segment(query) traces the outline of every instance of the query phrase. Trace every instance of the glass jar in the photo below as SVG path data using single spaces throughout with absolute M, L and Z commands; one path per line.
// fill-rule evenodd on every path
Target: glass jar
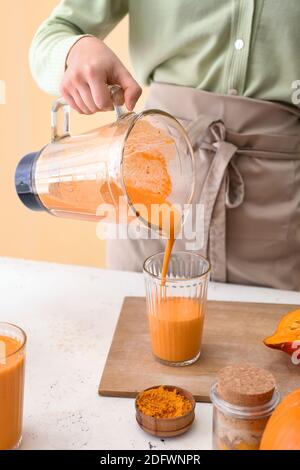
M 249 401 L 240 399 L 240 405 L 225 400 L 218 389 L 218 381 L 211 386 L 210 396 L 213 407 L 213 450 L 258 450 L 260 445 L 261 438 L 269 418 L 272 413 L 280 401 L 280 395 L 278 389 L 274 388 L 271 394 L 267 401 L 259 398 L 251 401 L 257 404 L 251 405 Z

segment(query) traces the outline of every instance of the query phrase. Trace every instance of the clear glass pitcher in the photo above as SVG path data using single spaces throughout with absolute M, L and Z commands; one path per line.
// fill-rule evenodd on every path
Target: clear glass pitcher
M 120 99 L 121 88 L 113 86 L 111 90 L 117 116 L 117 121 L 81 135 L 70 135 L 70 108 L 60 97 L 52 106 L 52 142 L 39 151 L 25 156 L 18 164 L 15 179 L 17 193 L 24 204 L 32 210 L 45 210 L 56 216 L 123 224 L 134 219 L 159 233 L 163 233 L 160 216 L 151 215 L 152 206 L 170 205 L 180 209 L 181 222 L 186 214 L 185 208 L 192 200 L 195 182 L 194 159 L 192 147 L 184 129 L 174 117 L 160 110 L 147 110 L 140 113 L 126 112 L 116 104 Z M 124 212 L 124 200 L 128 210 Z M 62 122 L 58 125 L 59 117 Z

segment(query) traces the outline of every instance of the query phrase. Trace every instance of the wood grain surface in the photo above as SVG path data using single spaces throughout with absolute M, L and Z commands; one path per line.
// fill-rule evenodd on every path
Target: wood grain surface
M 289 356 L 283 352 L 269 349 L 262 342 L 263 338 L 273 333 L 281 316 L 286 313 L 297 308 L 295 305 L 290 305 L 238 302 L 208 301 L 204 327 L 204 335 L 202 351 L 200 358 L 195 364 L 184 367 L 170 367 L 159 363 L 152 357 L 148 327 L 145 299 L 141 297 L 126 297 L 123 304 L 99 387 L 99 394 L 103 396 L 130 397 L 135 397 L 138 392 L 146 388 L 160 384 L 175 385 L 189 390 L 194 396 L 197 401 L 209 402 L 209 388 L 216 378 L 217 371 L 227 365 L 244 362 L 250 363 L 267 369 L 274 374 L 282 394 L 283 395 L 300 386 L 300 365 L 293 365 Z

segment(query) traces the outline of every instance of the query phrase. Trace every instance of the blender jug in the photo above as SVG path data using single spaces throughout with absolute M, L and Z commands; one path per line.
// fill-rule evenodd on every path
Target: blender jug
M 140 113 L 126 112 L 116 103 L 120 87 L 114 86 L 110 89 L 113 99 L 117 118 L 115 122 L 81 135 L 70 135 L 70 108 L 60 97 L 52 106 L 52 142 L 39 151 L 25 156 L 18 164 L 15 177 L 16 190 L 22 202 L 31 210 L 46 211 L 56 216 L 121 224 L 135 220 L 161 234 L 165 234 L 162 225 L 160 207 L 175 207 L 182 224 L 186 214 L 185 206 L 192 201 L 195 179 L 193 150 L 185 130 L 175 118 L 161 110 L 147 110 Z M 58 125 L 58 118 L 63 118 L 61 125 Z M 124 201 L 128 211 L 124 211 Z

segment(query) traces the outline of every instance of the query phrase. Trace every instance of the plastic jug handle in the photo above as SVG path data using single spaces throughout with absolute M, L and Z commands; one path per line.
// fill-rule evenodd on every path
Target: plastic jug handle
M 55 142 L 70 135 L 70 108 L 63 98 L 61 97 L 54 102 L 51 109 L 51 120 L 52 142 Z M 63 118 L 61 123 L 59 123 L 58 115 L 61 110 L 63 113 Z
M 51 110 L 51 122 L 52 138 L 52 142 L 55 142 L 63 138 L 70 136 L 70 107 L 62 97 L 59 97 L 53 104 Z M 123 108 L 123 107 L 120 103 L 124 101 L 123 90 L 119 85 L 109 85 L 108 87 L 113 103 L 116 114 L 118 119 L 129 113 Z M 59 123 L 59 113 L 61 110 L 63 112 L 63 116 L 62 123 Z
M 129 113 L 125 110 L 125 109 L 120 103 L 124 103 L 124 93 L 122 88 L 118 85 L 108 85 L 108 87 L 114 107 L 115 113 L 116 111 L 117 119 L 121 118 L 125 115 Z

